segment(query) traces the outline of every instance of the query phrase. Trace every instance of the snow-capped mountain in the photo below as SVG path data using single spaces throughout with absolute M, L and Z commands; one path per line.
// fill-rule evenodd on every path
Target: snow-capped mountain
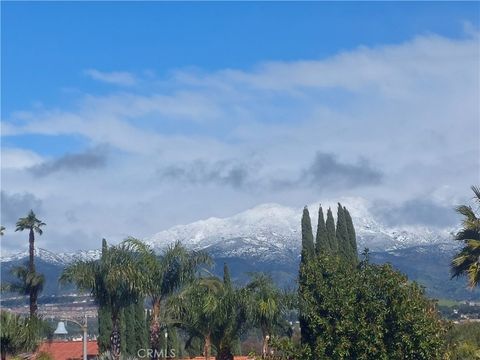
M 100 255 L 100 250 L 81 250 L 74 252 L 69 252 L 55 253 L 51 251 L 45 249 L 39 248 L 35 248 L 35 257 L 41 258 L 43 260 L 48 263 L 56 265 L 65 265 L 70 263 L 76 260 L 83 260 L 98 259 Z M 1 262 L 12 262 L 21 260 L 29 257 L 29 253 L 28 250 L 21 252 L 9 255 L 1 256 Z
M 276 204 L 264 204 L 227 218 L 211 218 L 186 225 L 179 225 L 158 233 L 145 241 L 158 251 L 178 240 L 195 250 L 205 250 L 228 257 L 250 257 L 266 259 L 278 259 L 297 257 L 300 252 L 300 224 L 302 209 L 286 207 Z M 370 210 L 367 201 L 357 198 L 343 198 L 340 202 L 349 209 L 355 225 L 359 250 L 367 247 L 373 251 L 384 251 L 407 248 L 412 246 L 425 245 L 436 245 L 444 243 L 447 248 L 451 242 L 453 229 L 435 229 L 422 226 L 389 227 L 376 220 Z M 318 205 L 309 206 L 314 232 L 316 227 Z M 322 205 L 324 212 L 331 207 L 335 217 L 337 204 L 332 202 L 324 202 Z
M 293 208 L 276 204 L 263 204 L 233 216 L 224 218 L 211 218 L 194 222 L 186 225 L 178 225 L 158 233 L 144 240 L 158 252 L 177 241 L 192 249 L 209 251 L 213 256 L 249 258 L 270 261 L 296 261 L 300 253 L 301 237 L 300 230 L 301 208 Z M 440 229 L 421 226 L 410 226 L 390 227 L 383 224 L 371 213 L 369 202 L 360 198 L 341 198 L 340 202 L 350 210 L 356 230 L 359 250 L 367 247 L 372 251 L 389 251 L 422 245 L 424 246 L 441 244 L 449 250 L 456 245 L 452 240 L 453 229 L 444 228 Z M 93 259 L 99 257 L 100 250 L 82 250 L 71 253 L 55 253 L 38 247 L 35 255 L 50 263 L 63 265 L 78 259 Z M 1 257 L 1 261 L 6 262 L 28 257 L 28 251 L 13 255 Z M 309 206 L 314 232 L 316 227 L 318 204 Z M 335 217 L 337 204 L 329 201 L 321 203 L 325 213 L 330 206 Z
M 290 286 L 294 284 L 298 269 L 301 241 L 300 221 L 303 208 L 294 208 L 273 204 L 263 204 L 230 217 L 222 218 L 211 218 L 184 225 L 179 225 L 160 232 L 144 240 L 158 252 L 178 240 L 191 249 L 208 251 L 213 257 L 216 264 L 214 271 L 221 271 L 224 262 L 228 263 L 232 273 L 237 279 L 248 278 L 246 272 L 257 271 L 269 272 L 277 283 Z M 476 295 L 465 290 L 462 282 L 449 281 L 449 263 L 458 245 L 452 238 L 455 229 L 443 228 L 431 228 L 420 226 L 407 226 L 389 227 L 374 216 L 367 201 L 356 198 L 340 199 L 341 203 L 349 209 L 356 229 L 359 252 L 367 246 L 371 251 L 371 261 L 377 263 L 389 262 L 398 269 L 407 274 L 410 279 L 419 281 L 426 287 L 429 294 L 434 297 L 466 299 Z M 77 259 L 87 260 L 99 258 L 100 250 L 83 250 L 72 253 L 57 253 L 43 249 L 36 248 L 37 269 L 48 277 L 46 294 L 58 294 L 57 280 L 66 265 Z M 7 276 L 10 268 L 28 259 L 28 250 L 14 255 L 1 257 L 1 272 Z M 309 206 L 314 233 L 316 228 L 318 203 Z M 331 206 L 335 218 L 337 203 L 324 201 L 322 205 L 324 212 Z M 426 279 L 425 273 L 430 274 Z

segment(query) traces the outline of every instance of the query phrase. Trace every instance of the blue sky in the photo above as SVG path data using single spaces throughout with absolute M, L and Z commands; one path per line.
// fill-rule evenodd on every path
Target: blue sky
M 64 246 L 80 247 L 96 242 L 99 236 L 121 237 L 127 235 L 147 236 L 166 227 L 210 216 L 227 216 L 263 202 L 275 202 L 295 206 L 343 196 L 360 197 L 400 214 L 415 198 L 439 212 L 468 197 L 468 186 L 478 181 L 478 138 L 479 54 L 478 37 L 480 6 L 479 2 L 294 3 L 290 2 L 238 3 L 2 2 L 2 222 L 11 227 L 13 219 L 35 205 L 45 218 L 58 218 L 58 227 L 46 246 L 72 233 L 83 234 Z M 112 208 L 119 213 L 119 220 L 105 220 Z M 90 221 L 91 229 L 80 229 L 80 223 Z M 147 212 L 156 214 L 157 220 L 144 219 Z M 446 172 L 444 163 L 459 163 Z M 455 174 L 468 172 L 461 179 Z M 463 149 L 454 147 L 461 141 Z

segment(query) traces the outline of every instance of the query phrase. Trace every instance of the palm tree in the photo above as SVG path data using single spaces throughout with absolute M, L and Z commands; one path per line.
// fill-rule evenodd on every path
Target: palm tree
M 0 236 L 3 236 L 4 234 L 4 232 L 6 228 L 2 225 L 0 227 Z
M 274 285 L 271 277 L 264 274 L 253 274 L 251 280 L 246 287 L 249 293 L 250 306 L 249 309 L 250 317 L 254 326 L 261 329 L 263 342 L 262 347 L 262 358 L 266 357 L 268 353 L 268 340 L 272 335 L 276 329 L 283 328 L 286 324 L 285 317 L 288 309 L 291 308 L 290 304 L 292 303 L 290 294 L 284 293 Z
M 6 360 L 7 355 L 11 355 L 13 356 L 23 351 L 31 351 L 36 347 L 39 339 L 40 327 L 40 323 L 38 319 L 34 318 L 25 319 L 18 315 L 2 310 L 0 313 L 0 341 L 1 359 Z
M 463 227 L 456 235 L 455 240 L 463 242 L 464 246 L 460 252 L 453 257 L 451 264 L 451 269 L 452 277 L 458 277 L 464 275 L 466 275 L 468 279 L 468 283 L 471 288 L 477 287 L 480 279 L 480 215 L 477 214 L 471 206 L 465 205 L 461 205 L 455 210 L 464 217 L 463 222 Z M 480 187 L 472 186 L 471 188 L 474 193 L 474 199 L 480 207 Z
M 30 295 L 30 317 L 36 317 L 38 307 L 37 306 L 37 300 L 40 293 L 42 292 L 45 281 L 44 275 L 36 272 L 31 273 L 26 266 L 17 266 L 12 269 L 11 272 L 18 280 L 17 282 L 4 284 L 2 286 L 2 291 L 8 291 L 15 292 L 21 295 Z
M 28 270 L 31 274 L 30 277 L 35 277 L 34 248 L 35 237 L 34 234 L 36 233 L 42 235 L 44 231 L 40 227 L 47 225 L 37 218 L 35 214 L 32 209 L 25 217 L 19 219 L 16 224 L 16 231 L 20 231 L 29 230 L 29 257 Z M 39 292 L 35 293 L 35 288 L 31 286 L 31 291 L 29 295 L 30 315 L 31 317 L 36 316 L 38 306 L 37 305 L 37 296 Z
M 213 276 L 198 278 L 179 294 L 171 298 L 169 304 L 172 313 L 177 317 L 179 326 L 188 332 L 190 337 L 187 341 L 187 345 L 195 338 L 201 339 L 204 344 L 204 354 L 205 360 L 209 360 L 212 346 L 217 350 L 216 360 L 233 360 L 232 347 L 244 328 L 247 320 L 246 301 L 246 294 L 244 289 L 236 289 L 232 287 L 229 279 L 226 275 L 223 280 Z
M 144 277 L 142 284 L 143 288 L 143 294 L 151 299 L 152 303 L 152 312 L 150 328 L 150 340 L 151 348 L 155 350 L 159 350 L 160 342 L 160 333 L 161 327 L 160 320 L 162 303 L 170 296 L 180 289 L 183 285 L 193 281 L 198 268 L 201 264 L 210 265 L 212 261 L 208 254 L 204 252 L 188 251 L 179 241 L 168 247 L 161 256 L 157 256 L 149 246 L 138 240 L 130 237 L 127 241 L 132 248 L 142 256 L 142 261 L 146 266 Z M 154 351 L 154 359 L 158 356 Z
M 107 306 L 111 309 L 112 325 L 112 332 L 110 338 L 110 351 L 113 358 L 117 360 L 120 358 L 120 316 L 121 310 L 125 308 L 137 300 L 140 294 L 141 289 L 142 279 L 145 275 L 144 269 L 137 254 L 132 250 L 128 243 L 124 242 L 116 246 L 108 246 L 104 238 L 102 244 L 102 253 L 99 260 L 77 261 L 65 268 L 60 278 L 60 283 L 75 283 L 80 290 L 88 291 L 100 306 Z
M 42 220 L 37 219 L 35 213 L 31 209 L 27 216 L 18 220 L 16 224 L 16 231 L 20 231 L 29 230 L 29 271 L 33 273 L 35 272 L 34 257 L 34 246 L 35 238 L 34 233 L 41 235 L 44 233 L 41 227 L 47 225 L 41 221 Z

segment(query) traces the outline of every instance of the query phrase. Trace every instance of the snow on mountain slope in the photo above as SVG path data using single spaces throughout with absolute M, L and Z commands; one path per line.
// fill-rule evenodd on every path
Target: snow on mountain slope
M 296 261 L 300 253 L 301 238 L 300 225 L 302 208 L 292 208 L 276 204 L 263 204 L 227 218 L 211 218 L 194 222 L 186 225 L 178 225 L 158 233 L 144 240 L 158 252 L 178 240 L 191 249 L 209 251 L 214 257 L 237 257 L 267 261 Z M 388 227 L 377 220 L 370 210 L 370 204 L 363 198 L 343 198 L 339 201 L 350 210 L 356 230 L 359 251 L 366 247 L 373 251 L 388 251 L 422 245 L 437 245 L 441 244 L 450 249 L 456 245 L 452 240 L 453 229 L 442 229 L 414 226 Z M 100 250 L 83 250 L 72 253 L 55 253 L 42 249 L 37 249 L 37 255 L 50 263 L 67 264 L 76 259 L 90 259 L 99 257 Z M 315 234 L 318 212 L 318 203 L 309 206 L 313 229 Z M 28 251 L 11 256 L 2 256 L 2 262 L 28 257 Z M 335 218 L 337 203 L 325 200 L 322 204 L 324 212 L 331 206 Z
M 179 225 L 158 233 L 146 240 L 155 250 L 160 250 L 176 241 L 180 241 L 193 249 L 198 250 L 202 249 L 228 257 L 241 256 L 275 260 L 286 258 L 297 257 L 300 252 L 300 221 L 302 212 L 301 208 L 291 208 L 275 204 L 264 204 L 228 218 L 212 218 L 185 225 Z M 350 210 L 356 230 L 359 249 L 367 247 L 373 251 L 381 251 L 406 248 L 411 246 L 449 243 L 452 236 L 452 229 L 433 229 L 421 226 L 387 227 L 376 220 L 369 210 L 369 205 L 366 200 L 358 198 L 342 198 L 340 202 Z M 316 227 L 318 204 L 309 206 L 314 232 Z M 337 204 L 329 201 L 321 203 L 325 213 L 330 206 L 335 216 Z
M 76 260 L 83 260 L 98 259 L 100 255 L 100 250 L 80 250 L 72 253 L 68 252 L 56 253 L 45 249 L 39 248 L 35 248 L 35 256 L 40 258 L 49 263 L 59 265 L 65 265 L 70 263 Z M 1 257 L 1 262 L 10 262 L 24 259 L 29 257 L 28 251 L 29 250 Z

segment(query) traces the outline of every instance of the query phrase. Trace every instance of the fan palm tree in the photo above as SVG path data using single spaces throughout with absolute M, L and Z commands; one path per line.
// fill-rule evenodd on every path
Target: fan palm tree
M 41 221 L 42 220 L 37 219 L 35 214 L 32 209 L 25 217 L 21 218 L 17 221 L 16 226 L 16 231 L 20 231 L 29 230 L 29 269 L 31 273 L 35 272 L 34 257 L 34 246 L 35 238 L 34 233 L 41 235 L 44 233 L 41 227 L 47 225 Z
M 291 307 L 291 295 L 283 292 L 274 285 L 272 279 L 268 276 L 264 274 L 253 274 L 251 280 L 246 287 L 249 293 L 250 306 L 249 307 L 249 316 L 254 326 L 261 329 L 263 342 L 262 347 L 262 358 L 266 357 L 268 353 L 268 342 L 269 336 L 272 336 L 276 329 L 284 327 L 286 324 L 285 317 L 287 312 Z
M 42 235 L 43 233 L 42 227 L 47 225 L 37 218 L 33 210 L 30 210 L 26 217 L 21 218 L 17 221 L 16 226 L 16 231 L 20 231 L 29 230 L 29 255 L 28 270 L 33 278 L 35 275 L 34 251 L 35 233 Z M 37 295 L 33 286 L 29 295 L 30 312 L 30 316 L 36 316 L 37 306 Z
M 199 265 L 210 265 L 212 261 L 208 254 L 204 252 L 188 251 L 179 241 L 170 246 L 158 257 L 151 248 L 139 240 L 130 237 L 127 241 L 132 248 L 142 256 L 142 263 L 146 264 L 145 275 L 142 283 L 143 289 L 143 294 L 151 299 L 152 303 L 152 309 L 150 329 L 150 338 L 151 348 L 159 351 L 160 343 L 160 332 L 161 328 L 160 319 L 162 303 L 184 285 L 194 280 Z M 154 351 L 154 359 L 158 356 Z
M 11 355 L 13 356 L 23 351 L 31 351 L 37 346 L 39 338 L 40 328 L 40 322 L 35 318 L 26 319 L 18 315 L 2 310 L 0 313 L 0 340 L 1 360 L 6 360 L 7 355 Z
M 18 280 L 17 282 L 9 283 L 2 285 L 2 291 L 6 291 L 15 292 L 21 295 L 29 295 L 30 299 L 30 317 L 36 317 L 38 308 L 37 304 L 38 296 L 42 291 L 44 286 L 45 280 L 44 275 L 36 272 L 32 272 L 25 266 L 17 266 L 12 269 L 11 272 Z
M 110 351 L 113 359 L 118 360 L 120 357 L 120 314 L 121 310 L 136 301 L 141 291 L 142 280 L 145 275 L 143 268 L 137 255 L 125 241 L 116 246 L 108 246 L 104 238 L 102 244 L 102 253 L 99 260 L 77 261 L 65 268 L 60 278 L 60 283 L 75 283 L 80 290 L 90 292 L 92 296 L 100 306 L 107 306 L 111 309 L 112 325 L 112 332 L 110 338 Z
M 455 240 L 463 242 L 464 246 L 460 252 L 453 257 L 451 264 L 451 269 L 452 277 L 458 277 L 464 275 L 466 275 L 468 279 L 468 283 L 471 288 L 477 287 L 480 279 L 480 217 L 471 206 L 465 205 L 461 205 L 455 210 L 464 217 L 463 222 L 463 227 L 456 235 Z M 474 200 L 480 207 L 480 187 L 472 186 L 471 188 L 474 193 Z

